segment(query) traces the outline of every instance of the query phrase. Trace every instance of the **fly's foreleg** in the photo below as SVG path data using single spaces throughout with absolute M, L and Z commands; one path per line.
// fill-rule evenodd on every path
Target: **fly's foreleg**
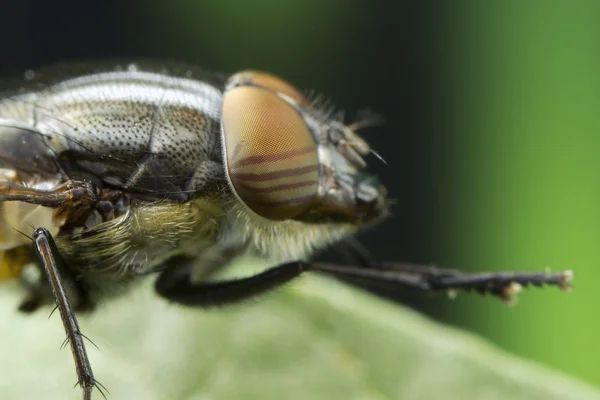
M 19 201 L 54 208 L 58 208 L 65 205 L 74 205 L 82 203 L 86 203 L 95 204 L 98 200 L 98 193 L 94 185 L 90 182 L 78 181 L 70 181 L 60 185 L 54 189 L 46 190 L 27 187 L 16 182 L 2 181 L 0 184 L 0 202 L 9 201 Z
M 155 289 L 161 296 L 178 303 L 193 306 L 216 306 L 241 301 L 275 288 L 308 271 L 321 272 L 345 279 L 366 283 L 385 285 L 400 288 L 410 287 L 425 291 L 453 291 L 457 290 L 476 291 L 483 294 L 488 293 L 501 298 L 507 302 L 513 301 L 515 293 L 519 291 L 520 287 L 550 285 L 566 290 L 570 288 L 571 271 L 567 271 L 555 273 L 537 272 L 464 273 L 454 270 L 433 268 L 429 266 L 398 263 L 384 263 L 368 267 L 361 267 L 311 262 L 296 261 L 284 264 L 246 278 L 214 282 L 195 282 L 190 279 L 189 271 L 178 269 L 170 269 L 163 271 L 156 282 Z
M 82 388 L 84 400 L 90 400 L 93 388 L 97 387 L 101 394 L 105 397 L 101 389 L 102 385 L 95 380 L 91 366 L 88 358 L 83 335 L 80 330 L 77 319 L 74 313 L 62 280 L 59 269 L 59 266 L 62 261 L 59 252 L 49 231 L 43 228 L 37 228 L 33 234 L 33 249 L 40 262 L 43 266 L 56 301 L 56 306 L 58 310 L 67 336 L 66 340 L 70 345 L 74 360 L 78 379 L 78 384 Z

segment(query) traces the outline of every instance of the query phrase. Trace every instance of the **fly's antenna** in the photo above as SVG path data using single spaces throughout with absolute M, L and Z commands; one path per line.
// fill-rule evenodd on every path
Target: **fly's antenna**
M 354 123 L 348 124 L 348 128 L 355 132 L 359 130 L 363 130 L 366 128 L 374 127 L 384 125 L 385 121 L 382 115 L 376 113 L 369 109 L 365 109 L 358 112 Z

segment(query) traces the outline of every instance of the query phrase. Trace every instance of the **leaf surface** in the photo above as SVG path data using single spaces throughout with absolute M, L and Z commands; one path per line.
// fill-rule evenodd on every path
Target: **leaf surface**
M 600 400 L 600 392 L 585 384 L 546 368 L 504 353 L 478 337 L 434 322 L 412 311 L 326 278 L 307 275 L 285 288 L 254 301 L 227 308 L 206 310 L 186 309 L 166 302 L 154 295 L 150 280 L 128 295 L 105 304 L 91 315 L 79 317 L 82 330 L 100 349 L 87 345 L 95 375 L 110 391 L 109 399 L 145 399 L 393 399 L 412 400 L 447 399 Z M 48 320 L 49 306 L 29 316 L 16 311 L 22 292 L 13 284 L 0 285 L 0 334 L 2 338 L 0 393 L 1 399 L 81 399 L 79 389 L 72 389 L 76 378 L 70 351 L 59 347 L 65 336 L 57 312 Z

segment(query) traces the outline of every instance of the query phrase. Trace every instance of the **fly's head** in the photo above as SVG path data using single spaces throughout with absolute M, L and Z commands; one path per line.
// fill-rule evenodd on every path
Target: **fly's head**
M 258 221 L 252 228 L 265 229 L 269 235 L 288 235 L 292 241 L 303 235 L 302 241 L 308 235 L 315 240 L 314 247 L 319 247 L 382 219 L 388 212 L 387 192 L 376 177 L 366 172 L 366 163 L 363 158 L 370 150 L 368 144 L 338 118 L 333 117 L 315 107 L 293 86 L 277 77 L 261 72 L 248 71 L 233 75 L 227 82 L 224 93 L 221 126 L 224 164 L 229 185 L 250 220 Z

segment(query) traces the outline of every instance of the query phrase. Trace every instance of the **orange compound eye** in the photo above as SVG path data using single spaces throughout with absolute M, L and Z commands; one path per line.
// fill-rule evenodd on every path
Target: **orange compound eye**
M 221 127 L 221 131 L 226 172 L 232 189 L 246 206 L 258 215 L 271 220 L 283 220 L 292 218 L 300 214 L 310 207 L 317 194 L 319 171 L 317 144 L 303 118 L 290 104 L 273 92 L 254 86 L 238 86 L 224 93 Z
M 277 93 L 282 93 L 291 98 L 299 104 L 304 105 L 308 105 L 309 103 L 308 99 L 296 88 L 284 80 L 274 75 L 257 71 L 245 71 L 234 74 L 229 80 L 229 82 L 249 82 L 253 84 L 267 88 Z

